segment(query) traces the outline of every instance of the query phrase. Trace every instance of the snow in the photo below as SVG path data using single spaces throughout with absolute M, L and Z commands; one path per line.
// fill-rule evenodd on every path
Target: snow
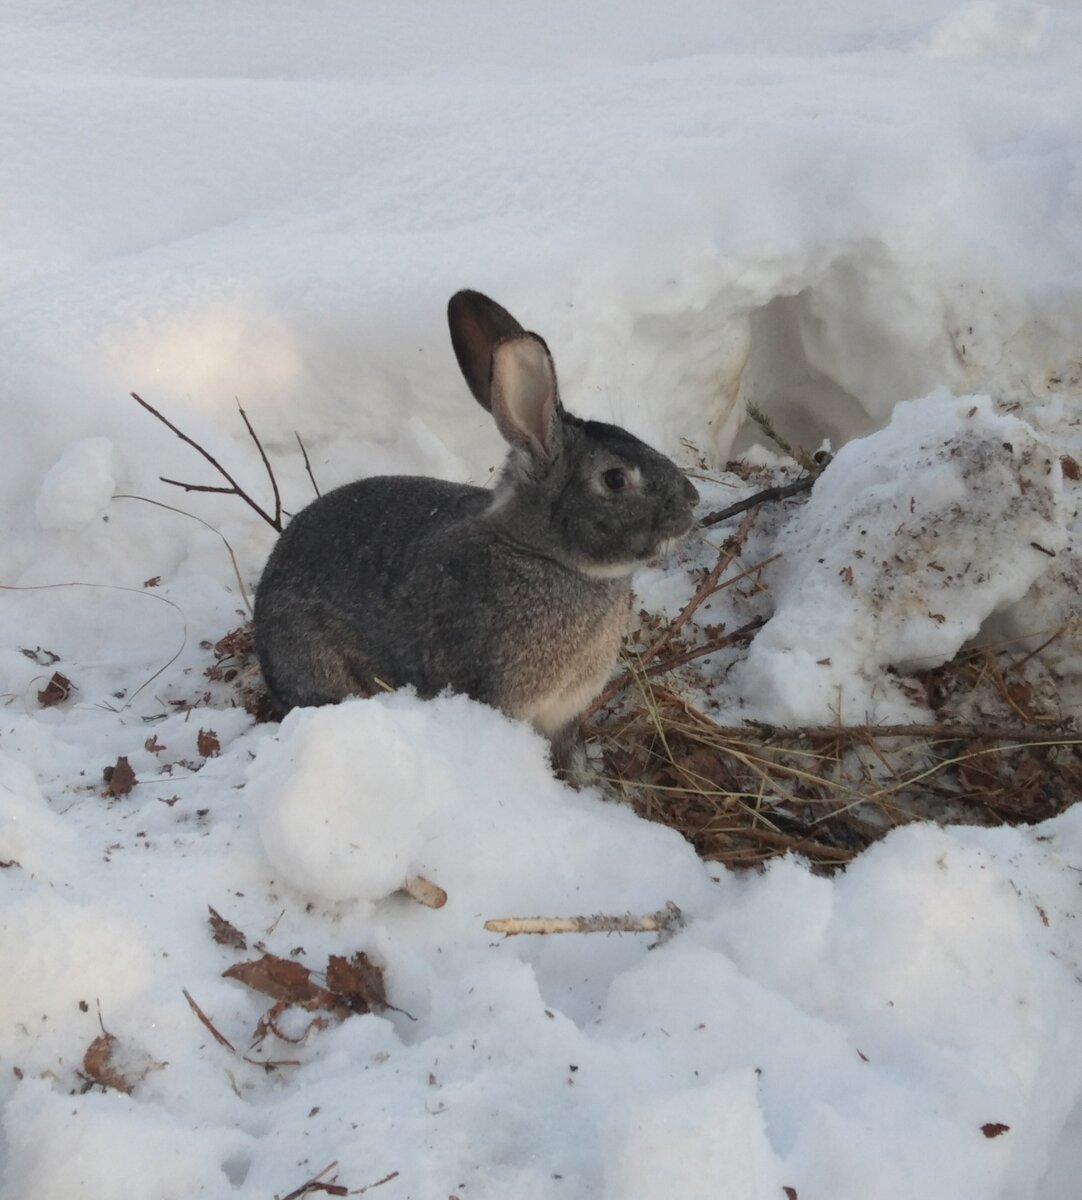
M 1062 474 L 1057 452 L 1022 419 L 995 414 L 989 397 L 956 397 L 938 391 L 925 398 L 897 405 L 887 428 L 844 445 L 817 482 L 811 500 L 786 526 L 773 547 L 781 558 L 768 582 L 775 601 L 774 615 L 741 666 L 735 686 L 750 707 L 786 724 L 903 723 L 926 715 L 881 668 L 888 666 L 937 666 L 951 659 L 991 616 L 1021 601 L 1067 544 L 1070 514 L 1062 496 Z
M 487 290 L 548 341 L 572 412 L 618 422 L 689 464 L 705 456 L 704 507 L 719 507 L 751 489 L 722 469 L 731 451 L 772 458 L 745 406 L 754 402 L 792 443 L 837 451 L 806 505 L 779 506 L 753 546 L 769 586 L 768 625 L 716 674 L 723 709 L 773 722 L 912 719 L 921 708 L 897 668 L 945 661 L 978 634 L 1036 647 L 1077 613 L 1079 396 L 1082 386 L 1082 20 L 1076 6 L 945 0 L 647 4 L 279 3 L 150 7 L 126 0 L 44 1 L 0 12 L 0 514 L 0 1106 L 0 1196 L 282 1197 L 321 1171 L 383 1200 L 703 1197 L 1071 1200 L 1082 1165 L 1081 810 L 1032 828 L 906 827 L 828 879 L 792 857 L 745 875 L 700 862 L 685 841 L 589 788 L 575 793 L 551 777 L 535 733 L 463 698 L 375 697 L 258 726 L 203 674 L 211 643 L 240 623 L 274 533 L 235 497 L 166 487 L 158 476 L 219 486 L 214 470 L 127 396 L 136 391 L 199 442 L 264 505 L 273 501 L 236 403 L 259 430 L 292 513 L 312 495 L 295 432 L 322 487 L 387 470 L 486 482 L 501 460 L 500 440 L 457 377 L 444 326 L 445 299 L 463 285 Z M 390 1008 L 248 1047 L 269 1000 L 221 974 L 244 955 L 210 938 L 208 905 L 269 951 L 321 971 L 329 956 L 363 951 L 384 968 Z M 687 923 L 662 945 L 646 934 L 500 938 L 483 930 L 490 917 L 657 911 L 671 900 Z M 83 1054 L 104 1028 L 120 1041 L 132 1092 L 83 1088 Z M 642 574 L 639 602 L 673 614 L 687 601 L 687 576 L 671 565 Z M 1048 648 L 1070 707 L 1082 667 L 1078 623 Z M 444 908 L 424 909 L 398 890 L 415 873 L 447 890 Z M 138 781 L 129 795 L 103 797 L 102 769 L 127 756 Z M 55 670 L 72 680 L 72 698 L 48 708 L 36 699 Z M 184 992 L 236 1049 L 217 1043 Z M 221 753 L 202 753 L 200 731 L 214 731 Z

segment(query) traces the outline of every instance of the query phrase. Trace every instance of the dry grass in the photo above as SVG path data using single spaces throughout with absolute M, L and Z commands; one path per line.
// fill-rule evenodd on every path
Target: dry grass
M 796 851 L 824 870 L 839 867 L 898 825 L 928 818 L 942 823 L 1011 824 L 1037 822 L 1055 815 L 1082 797 L 1082 740 L 1067 723 L 1019 702 L 1029 686 L 1008 683 L 1009 666 L 987 651 L 940 669 L 920 682 L 956 703 L 968 691 L 989 690 L 988 702 L 1006 695 L 1009 720 L 1000 725 L 949 720 L 922 726 L 832 726 L 787 730 L 762 726 L 724 727 L 662 683 L 638 669 L 629 688 L 592 722 L 587 734 L 601 746 L 607 784 L 643 816 L 677 829 L 703 857 L 732 867 L 757 865 L 776 855 Z

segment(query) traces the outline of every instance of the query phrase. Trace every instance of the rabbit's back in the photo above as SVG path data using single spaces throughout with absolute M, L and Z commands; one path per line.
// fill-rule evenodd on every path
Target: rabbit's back
M 486 507 L 492 496 L 482 489 L 423 477 L 390 476 L 370 478 L 340 487 L 313 502 L 294 517 L 272 551 L 257 590 L 254 617 L 257 652 L 271 696 L 282 712 L 294 706 L 333 703 L 351 694 L 368 694 L 383 687 L 411 683 L 421 688 L 418 671 L 407 662 L 410 622 L 416 622 L 421 595 L 414 594 L 434 521 L 451 528 Z
M 424 697 L 449 688 L 528 720 L 548 735 L 563 727 L 601 688 L 617 653 L 626 617 L 629 592 L 626 579 L 594 579 L 570 569 L 507 535 L 491 491 L 424 478 L 385 476 L 349 484 L 316 501 L 293 519 L 271 556 L 257 592 L 255 620 L 258 653 L 271 694 L 280 708 L 336 702 L 348 696 L 411 684 Z

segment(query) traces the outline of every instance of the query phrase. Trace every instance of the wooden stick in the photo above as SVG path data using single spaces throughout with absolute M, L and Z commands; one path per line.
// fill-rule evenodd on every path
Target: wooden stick
M 490 919 L 484 925 L 485 931 L 513 936 L 524 934 L 643 932 L 657 932 L 669 934 L 684 924 L 683 913 L 671 900 L 657 912 L 640 916 L 625 915 L 597 914 L 567 917 L 542 917 Z
M 436 909 L 442 908 L 447 902 L 447 894 L 445 890 L 419 874 L 407 878 L 401 890 L 417 902 L 429 908 Z

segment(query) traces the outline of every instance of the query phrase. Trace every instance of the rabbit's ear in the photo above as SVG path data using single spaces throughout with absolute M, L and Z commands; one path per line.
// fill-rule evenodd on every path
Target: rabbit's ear
M 532 457 L 551 462 L 559 455 L 562 443 L 562 413 L 554 366 L 545 342 L 535 333 L 523 333 L 497 344 L 492 355 L 491 384 L 491 411 L 501 435 L 513 446 L 526 450 Z
M 470 290 L 462 290 L 453 295 L 448 304 L 448 320 L 453 348 L 461 370 L 473 395 L 485 409 L 491 411 L 491 386 L 493 350 L 500 341 L 523 334 L 523 328 L 504 308 L 483 294 Z

